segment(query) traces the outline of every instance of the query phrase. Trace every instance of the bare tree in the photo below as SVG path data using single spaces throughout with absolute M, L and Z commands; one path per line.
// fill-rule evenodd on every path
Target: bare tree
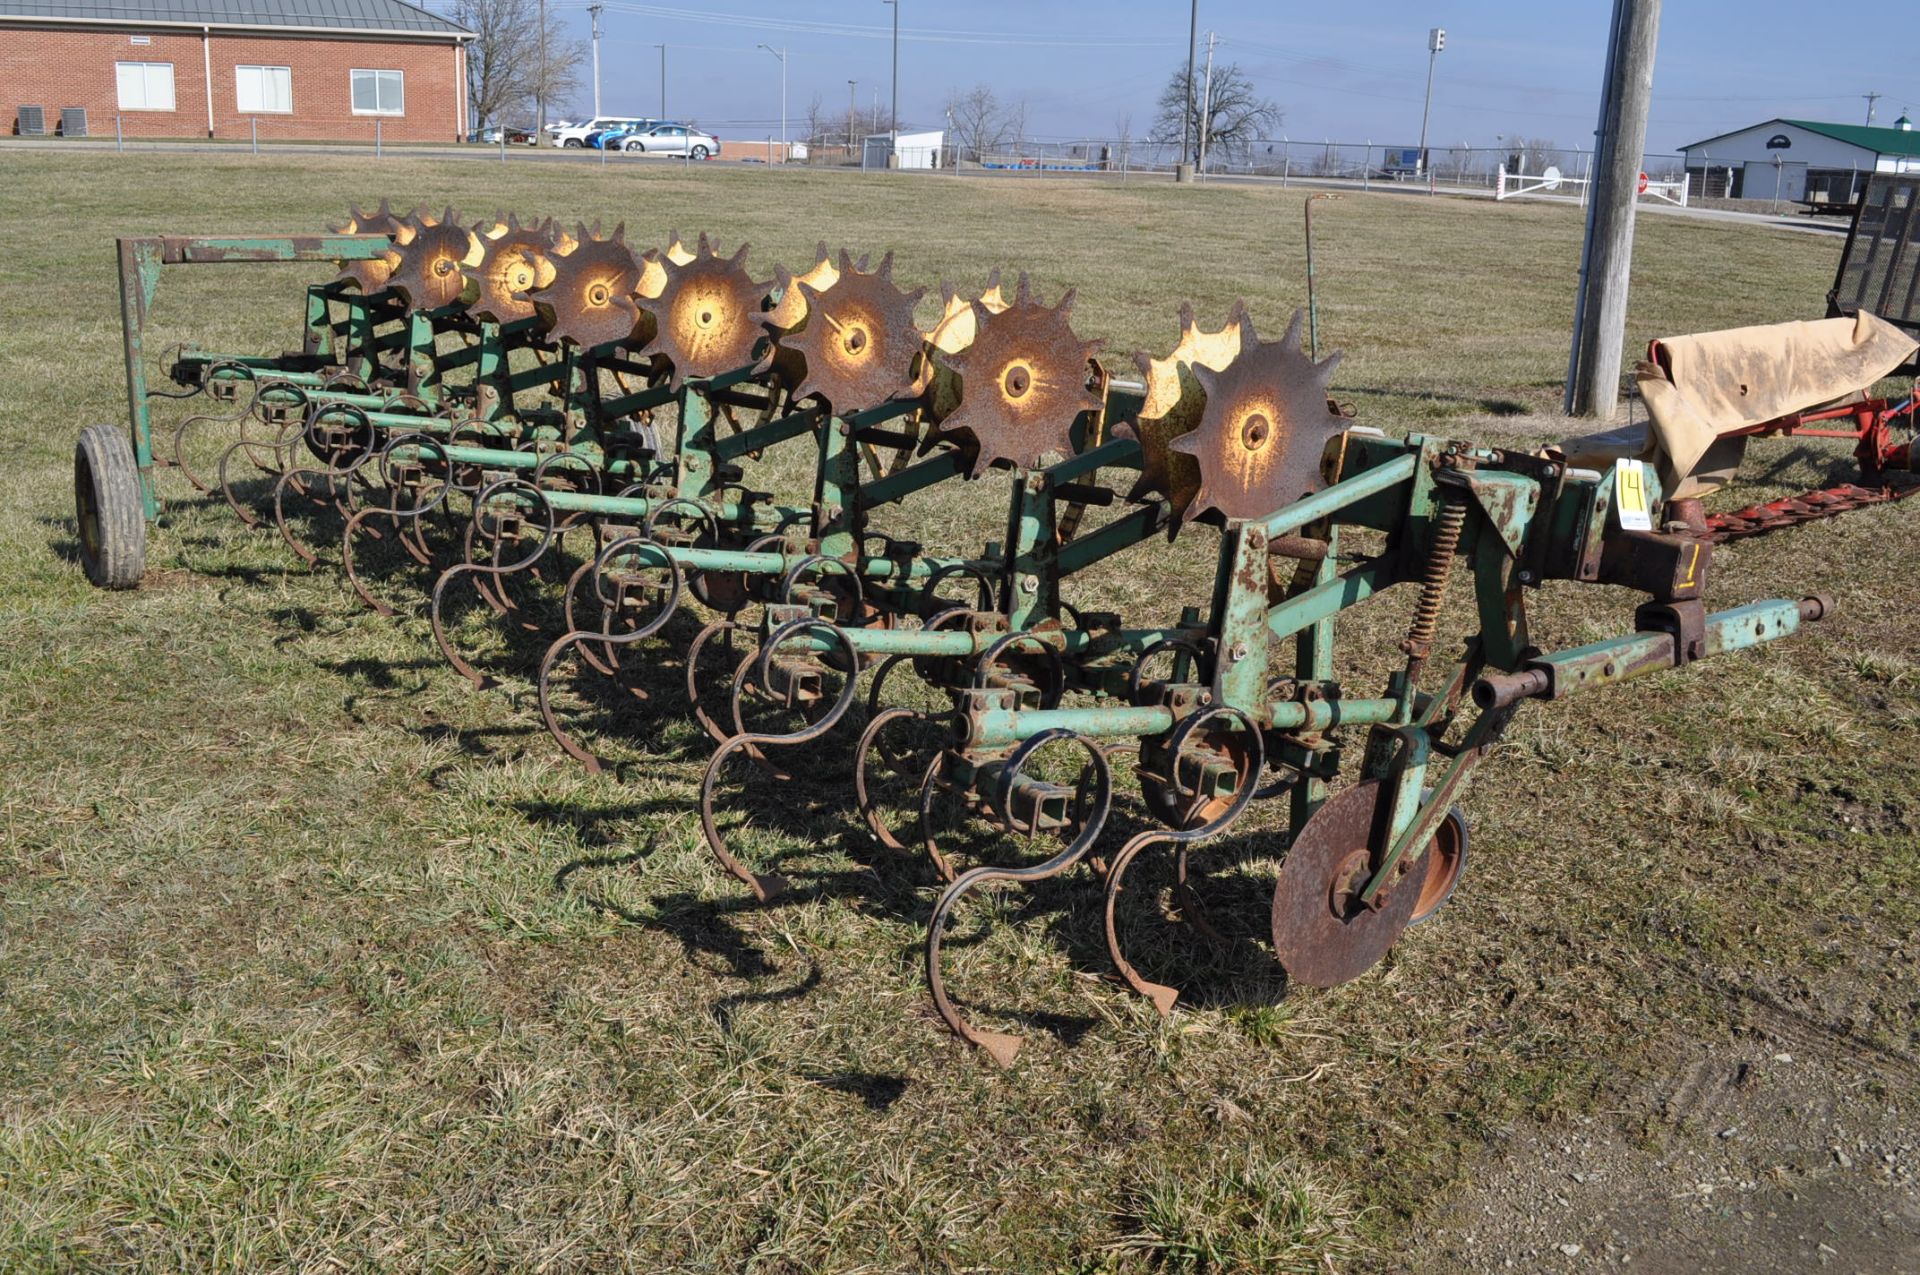
M 1244 160 L 1253 141 L 1269 135 L 1282 124 L 1285 115 L 1274 101 L 1258 96 L 1250 80 L 1234 62 L 1215 66 L 1203 121 L 1200 98 L 1205 88 L 1201 77 L 1196 76 L 1189 95 L 1185 63 L 1176 68 L 1160 98 L 1152 139 L 1164 143 L 1176 142 L 1187 135 L 1204 138 L 1200 151 Z
M 810 151 L 824 144 L 830 118 L 838 118 L 830 116 L 820 93 L 815 92 L 808 103 L 805 114 L 806 128 L 806 140 Z
M 507 116 L 523 114 L 536 100 L 549 104 L 572 93 L 579 85 L 581 69 L 588 56 L 584 43 L 569 37 L 561 20 L 550 11 L 543 54 L 538 0 L 452 0 L 448 16 L 475 32 L 476 39 L 467 46 L 470 112 L 479 124 L 507 124 Z
M 1515 134 L 1504 136 L 1508 160 L 1517 160 L 1517 172 L 1535 175 L 1542 173 L 1548 166 L 1557 166 L 1561 159 L 1561 152 L 1554 140 L 1542 138 L 1528 138 Z
M 945 104 L 953 134 L 952 145 L 956 154 L 979 160 L 985 155 L 1004 146 L 1007 124 L 1006 117 L 993 90 L 983 84 L 965 92 L 955 91 L 950 93 Z
M 1015 152 L 1024 152 L 1026 148 L 1026 137 L 1028 118 L 1028 103 L 1023 98 L 1007 108 L 1005 119 L 1007 136 Z

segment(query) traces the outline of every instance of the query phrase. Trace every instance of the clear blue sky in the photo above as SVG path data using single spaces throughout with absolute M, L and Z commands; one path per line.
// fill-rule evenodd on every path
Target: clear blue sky
M 1342 4 L 1201 0 L 1200 31 L 1220 34 L 1219 59 L 1237 63 L 1285 113 L 1284 133 L 1297 139 L 1413 144 L 1419 133 L 1428 28 L 1440 24 L 1449 34 L 1436 71 L 1431 145 L 1490 145 L 1502 134 L 1549 138 L 1566 148 L 1591 141 L 1611 3 L 1607 0 L 1352 1 Z M 1004 99 L 1026 98 L 1030 133 L 1063 139 L 1114 133 L 1118 117 L 1130 114 L 1136 136 L 1150 129 L 1158 93 L 1187 50 L 1186 0 L 1111 0 L 1105 3 L 901 0 L 900 109 L 904 124 L 939 127 L 948 93 L 985 83 Z M 761 137 L 778 131 L 780 64 L 759 43 L 788 49 L 788 111 L 797 123 L 816 93 L 830 114 L 845 113 L 850 78 L 864 108 L 889 94 L 891 9 L 879 0 L 683 0 L 662 5 L 607 0 L 601 47 L 604 107 L 609 112 L 656 113 L 660 104 L 658 43 L 668 44 L 668 114 L 697 120 L 724 137 Z M 1884 2 L 1828 7 L 1795 0 L 1668 0 L 1664 8 L 1648 149 L 1654 152 L 1777 116 L 1864 123 L 1866 90 L 1882 91 L 1876 122 L 1887 125 L 1906 107 L 1920 108 L 1920 72 L 1912 68 L 1913 8 Z M 550 0 L 585 37 L 587 0 Z M 572 112 L 590 109 L 591 91 L 584 87 Z

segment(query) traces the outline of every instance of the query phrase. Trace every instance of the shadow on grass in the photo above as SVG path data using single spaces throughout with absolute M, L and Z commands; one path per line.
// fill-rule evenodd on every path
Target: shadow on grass
M 1449 405 L 1459 410 L 1457 414 L 1474 413 L 1500 417 L 1529 416 L 1537 410 L 1523 403 L 1510 399 L 1458 394 L 1431 390 L 1410 392 L 1403 387 L 1387 388 L 1373 386 L 1341 387 L 1341 395 L 1370 396 L 1402 403 L 1410 401 Z
M 908 1083 L 906 1077 L 859 1071 L 842 1071 L 831 1073 L 809 1074 L 804 1077 L 821 1087 L 858 1098 L 870 1111 L 883 1112 L 891 1108 L 905 1093 Z

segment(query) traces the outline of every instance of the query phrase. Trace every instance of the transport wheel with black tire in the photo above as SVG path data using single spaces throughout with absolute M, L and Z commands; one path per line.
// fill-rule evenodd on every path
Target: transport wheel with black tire
M 76 446 L 74 464 L 76 512 L 84 566 L 89 579 L 100 588 L 123 589 L 138 586 L 144 571 L 146 524 L 138 470 L 125 431 L 111 424 L 97 424 L 84 429 Z

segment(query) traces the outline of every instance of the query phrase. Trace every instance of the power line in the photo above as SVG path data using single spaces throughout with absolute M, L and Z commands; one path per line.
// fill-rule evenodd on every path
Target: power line
M 731 27 L 854 38 L 892 39 L 892 27 L 781 17 L 767 17 L 607 0 L 607 9 L 629 15 Z M 1167 41 L 1026 32 L 998 32 L 957 29 L 902 27 L 900 39 L 923 43 L 1014 45 L 1030 47 L 1139 48 L 1165 48 Z M 558 7 L 582 9 L 588 0 L 565 0 Z

